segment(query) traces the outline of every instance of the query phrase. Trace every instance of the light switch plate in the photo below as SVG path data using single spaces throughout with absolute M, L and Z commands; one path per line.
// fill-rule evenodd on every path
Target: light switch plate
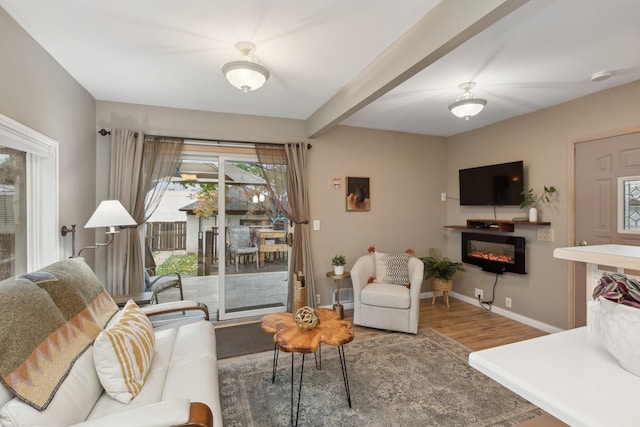
M 320 220 L 314 220 L 313 223 L 313 230 L 315 231 L 319 231 L 320 229 Z

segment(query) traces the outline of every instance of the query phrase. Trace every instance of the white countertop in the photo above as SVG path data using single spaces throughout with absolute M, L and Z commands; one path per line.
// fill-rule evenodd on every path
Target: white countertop
M 554 249 L 553 256 L 556 258 L 574 261 L 579 261 L 587 263 L 606 265 L 620 267 L 628 269 L 640 269 L 640 246 L 635 246 L 612 244 L 598 245 L 558 248 Z
M 640 377 L 630 373 L 620 367 L 614 357 L 584 327 L 471 353 L 469 357 L 470 365 L 562 421 L 572 426 L 600 426 L 607 427 L 640 426 Z

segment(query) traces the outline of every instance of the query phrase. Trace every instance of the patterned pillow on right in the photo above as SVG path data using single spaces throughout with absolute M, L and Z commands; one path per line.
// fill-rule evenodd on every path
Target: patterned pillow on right
M 377 252 L 375 253 L 376 282 L 393 284 L 407 286 L 410 282 L 409 277 L 408 266 L 409 254 L 405 253 L 394 253 L 388 254 Z

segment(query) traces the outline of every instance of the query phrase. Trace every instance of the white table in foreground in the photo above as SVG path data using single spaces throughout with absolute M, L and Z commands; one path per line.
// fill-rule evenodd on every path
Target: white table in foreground
M 560 420 L 572 426 L 588 426 L 619 427 L 640 425 L 640 405 L 637 400 L 640 389 L 640 378 L 624 370 L 603 346 L 584 327 L 471 353 L 468 364 L 518 394 Z

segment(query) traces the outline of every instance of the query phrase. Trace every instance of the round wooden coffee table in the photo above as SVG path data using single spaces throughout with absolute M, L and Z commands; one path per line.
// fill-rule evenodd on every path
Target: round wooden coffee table
M 277 313 L 265 315 L 261 321 L 261 327 L 266 332 L 274 334 L 274 352 L 272 382 L 274 382 L 277 368 L 277 363 L 279 351 L 289 352 L 292 356 L 291 363 L 291 424 L 297 426 L 300 404 L 305 355 L 311 353 L 319 353 L 320 364 L 316 363 L 317 369 L 321 369 L 321 343 L 337 347 L 342 370 L 346 394 L 349 407 L 351 407 L 351 401 L 346 362 L 343 346 L 353 340 L 354 336 L 350 321 L 338 320 L 338 315 L 334 310 L 322 308 L 316 308 L 320 321 L 314 329 L 304 331 L 299 329 L 296 324 L 292 313 Z M 297 407 L 294 424 L 293 408 L 294 404 L 294 353 L 302 353 L 300 372 Z

